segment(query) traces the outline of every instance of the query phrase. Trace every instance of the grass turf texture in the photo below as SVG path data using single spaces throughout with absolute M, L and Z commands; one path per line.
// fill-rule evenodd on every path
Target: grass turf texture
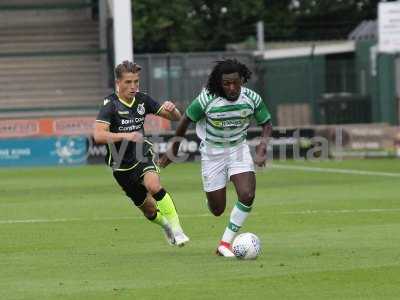
M 235 299 L 398 299 L 400 292 L 400 212 L 399 190 L 400 177 L 329 173 L 274 168 L 258 172 L 256 202 L 252 212 L 241 232 L 249 231 L 258 234 L 263 244 L 263 254 L 255 261 L 243 261 L 221 258 L 213 254 L 236 199 L 233 186 L 229 187 L 227 210 L 221 218 L 213 217 L 207 210 L 201 186 L 199 165 L 195 163 L 172 165 L 161 172 L 162 183 L 172 195 L 177 205 L 185 231 L 191 238 L 190 244 L 181 249 L 167 245 L 159 227 L 145 220 L 114 183 L 111 173 L 103 166 L 61 168 L 0 169 L 0 299 Z M 276 163 L 281 165 L 347 169 L 380 172 L 400 172 L 400 160 L 357 160 L 353 161 L 309 163 L 303 162 Z

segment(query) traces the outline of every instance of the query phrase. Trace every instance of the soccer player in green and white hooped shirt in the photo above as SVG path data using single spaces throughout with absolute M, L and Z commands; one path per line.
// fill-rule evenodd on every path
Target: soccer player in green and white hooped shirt
M 209 210 L 216 216 L 220 216 L 224 212 L 226 205 L 226 185 L 228 180 L 232 181 L 236 189 L 238 200 L 231 213 L 229 222 L 218 245 L 216 254 L 226 257 L 233 257 L 231 244 L 236 234 L 243 225 L 252 208 L 255 195 L 256 180 L 255 176 L 254 163 L 259 166 L 265 166 L 268 139 L 272 131 L 270 114 L 265 104 L 259 95 L 250 89 L 243 86 L 250 78 L 251 73 L 245 65 L 234 59 L 227 59 L 217 62 L 208 79 L 206 88 L 202 90 L 199 96 L 190 104 L 180 122 L 176 131 L 176 136 L 183 138 L 191 122 L 195 122 L 197 135 L 201 140 L 200 149 L 203 186 L 207 197 Z M 253 162 L 246 140 L 247 132 L 252 116 L 262 129 L 260 142 L 256 147 L 256 154 Z M 180 142 L 175 142 L 170 150 L 160 158 L 159 164 L 163 167 L 167 166 L 177 154 Z

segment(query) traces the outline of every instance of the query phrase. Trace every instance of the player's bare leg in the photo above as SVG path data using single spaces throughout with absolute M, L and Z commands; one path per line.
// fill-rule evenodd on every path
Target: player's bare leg
M 138 207 L 143 213 L 146 218 L 151 219 L 157 212 L 157 208 L 155 204 L 155 200 L 151 197 L 148 195 L 142 205 Z
M 233 183 L 234 185 L 240 202 L 245 205 L 251 207 L 253 203 L 255 195 L 256 184 L 256 180 L 255 173 L 253 172 L 246 172 L 244 173 L 237 174 L 231 176 L 230 179 Z
M 190 240 L 184 233 L 181 227 L 178 215 L 173 201 L 171 197 L 161 185 L 158 173 L 153 171 L 145 173 L 143 179 L 143 183 L 147 190 L 152 196 L 156 200 L 156 204 L 161 214 L 165 216 L 171 226 L 174 236 L 176 245 L 182 246 Z
M 224 188 L 210 192 L 206 192 L 207 200 L 207 204 L 210 211 L 213 215 L 218 216 L 222 215 L 225 209 L 226 205 L 226 189 L 224 186 Z
M 229 223 L 225 230 L 220 243 L 218 250 L 225 248 L 231 249 L 231 245 L 236 234 L 242 226 L 248 215 L 251 210 L 251 207 L 253 203 L 255 192 L 255 188 L 256 184 L 255 175 L 253 172 L 245 172 L 240 174 L 232 175 L 230 178 L 234 185 L 238 196 L 238 200 L 231 213 Z M 229 257 L 231 253 L 227 252 Z M 219 251 L 220 253 L 223 251 Z

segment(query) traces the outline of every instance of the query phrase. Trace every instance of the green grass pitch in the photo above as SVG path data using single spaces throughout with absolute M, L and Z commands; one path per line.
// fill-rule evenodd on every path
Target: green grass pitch
M 263 254 L 256 261 L 242 261 L 214 256 L 214 251 L 229 217 L 230 210 L 236 199 L 233 186 L 229 186 L 227 211 L 220 217 L 214 217 L 208 212 L 201 187 L 199 163 L 174 164 L 161 172 L 162 184 L 172 195 L 177 205 L 185 231 L 191 238 L 191 243 L 182 248 L 171 247 L 166 243 L 159 227 L 148 222 L 127 199 L 114 182 L 111 174 L 105 166 L 94 166 L 63 168 L 0 169 L 0 299 L 97 299 L 350 299 L 400 299 L 400 176 L 390 176 L 394 173 L 400 174 L 400 160 L 370 160 L 273 163 L 278 166 L 257 173 L 257 190 L 254 208 L 241 232 L 255 232 L 263 243 Z M 333 169 L 357 170 L 362 172 L 337 172 Z

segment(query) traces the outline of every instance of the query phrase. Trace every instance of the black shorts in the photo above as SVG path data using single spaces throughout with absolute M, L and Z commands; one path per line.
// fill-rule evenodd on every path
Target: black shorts
M 144 174 L 150 171 L 159 173 L 159 169 L 157 165 L 151 159 L 146 162 L 141 162 L 136 166 L 130 170 L 120 171 L 114 171 L 113 176 L 124 191 L 127 196 L 133 201 L 136 206 L 141 206 L 145 200 L 147 195 L 147 191 L 143 184 L 143 178 Z

